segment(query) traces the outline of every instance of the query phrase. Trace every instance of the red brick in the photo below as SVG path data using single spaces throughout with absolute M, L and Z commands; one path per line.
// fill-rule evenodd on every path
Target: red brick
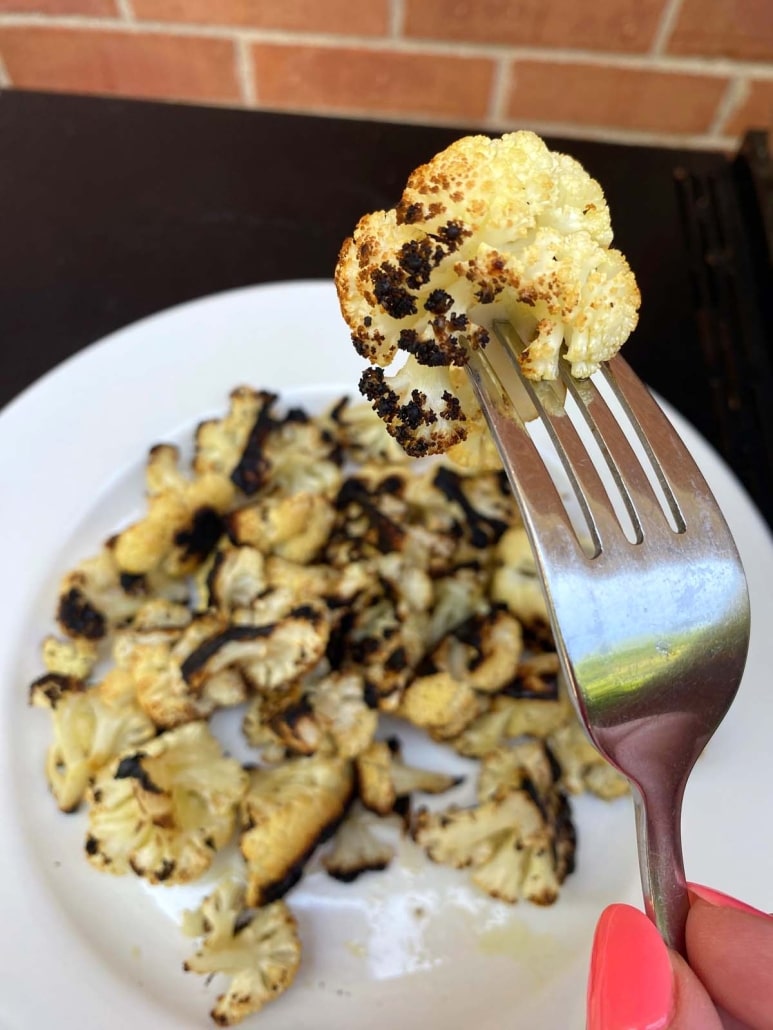
M 0 27 L 0 51 L 12 85 L 25 88 L 212 102 L 234 102 L 240 99 L 232 45 L 229 41 L 155 34 L 143 34 L 42 27 Z
M 52 15 L 114 16 L 118 13 L 114 0 L 0 0 L 0 13 L 38 13 Z
M 735 58 L 762 60 L 773 58 L 773 2 L 769 0 L 683 0 L 683 5 L 668 44 L 668 50 L 674 53 L 704 56 L 723 56 Z
M 773 81 L 755 81 L 750 84 L 748 96 L 730 118 L 725 129 L 726 133 L 740 135 L 750 129 L 761 129 L 773 134 Z
M 369 35 L 386 34 L 389 22 L 389 0 L 366 0 L 360 3 L 349 0 L 134 0 L 133 7 L 137 18 L 160 21 L 241 26 L 254 28 Z
M 496 43 L 520 46 L 566 47 L 610 51 L 639 52 L 647 50 L 652 42 L 665 0 L 533 0 L 406 0 L 405 35 L 414 37 L 465 42 Z
M 493 77 L 493 63 L 488 59 L 348 48 L 257 44 L 253 49 L 256 73 L 256 88 L 259 104 L 269 107 L 326 111 L 376 111 L 398 114 L 437 115 L 461 120 L 482 118 L 487 112 Z
M 513 68 L 507 112 L 509 118 L 526 126 L 531 122 L 556 122 L 674 133 L 701 133 L 708 130 L 727 84 L 724 78 L 582 64 L 518 61 Z

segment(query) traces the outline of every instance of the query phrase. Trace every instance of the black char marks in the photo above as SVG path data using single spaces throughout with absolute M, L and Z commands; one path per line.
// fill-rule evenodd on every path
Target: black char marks
M 498 541 L 507 528 L 507 523 L 499 519 L 483 515 L 477 511 L 466 496 L 463 490 L 460 477 L 448 468 L 442 467 L 437 472 L 432 483 L 450 500 L 454 501 L 463 509 L 470 532 L 470 541 L 475 548 L 484 548 Z
M 85 638 L 91 640 L 98 640 L 104 637 L 107 629 L 105 616 L 91 603 L 83 592 L 77 587 L 73 587 L 60 597 L 57 614 L 57 619 L 62 627 L 70 636 Z
M 233 483 L 247 496 L 253 495 L 263 485 L 269 471 L 269 463 L 263 451 L 266 439 L 274 424 L 271 412 L 272 407 L 277 399 L 277 394 L 265 394 L 265 401 L 257 416 L 240 459 L 230 476 Z
M 145 752 L 140 752 L 124 757 L 119 763 L 114 775 L 114 779 L 135 779 L 144 790 L 149 793 L 160 794 L 161 790 L 151 779 L 142 764 L 142 759 L 146 757 Z
M 365 485 L 355 477 L 350 477 L 342 485 L 336 498 L 336 508 L 340 511 L 345 511 L 350 505 L 354 505 L 365 515 L 376 534 L 376 545 L 379 551 L 386 554 L 394 550 L 401 550 L 405 536 L 405 530 L 382 512 L 374 502 Z
M 363 371 L 359 384 L 360 391 L 372 404 L 374 411 L 387 423 L 388 431 L 413 458 L 441 452 L 464 438 L 467 433 L 460 427 L 455 427 L 453 434 L 447 432 L 439 439 L 431 432 L 421 436 L 415 435 L 415 431 L 422 426 L 430 427 L 438 422 L 438 414 L 428 406 L 427 395 L 415 388 L 406 403 L 401 404 L 399 395 L 389 387 L 383 369 L 374 366 Z M 462 423 L 465 419 L 458 398 L 446 390 L 441 396 L 445 407 L 439 412 L 442 418 Z
M 445 255 L 444 249 L 437 243 L 432 241 L 428 236 L 420 240 L 412 240 L 407 242 L 401 247 L 398 258 L 399 266 L 405 274 L 405 282 L 411 289 L 417 289 L 429 282 L 432 272 L 442 260 Z
M 186 658 L 181 666 L 181 673 L 186 682 L 191 684 L 198 678 L 196 674 L 200 672 L 209 660 L 223 647 L 230 643 L 252 641 L 270 636 L 274 632 L 275 624 L 262 625 L 264 626 L 233 625 L 221 633 L 207 639 Z
M 403 285 L 404 277 L 400 269 L 392 266 L 385 262 L 372 275 L 374 291 L 377 301 L 391 317 L 398 320 L 417 313 L 416 297 Z
M 463 223 L 455 220 L 451 220 L 445 225 L 436 230 L 432 235 L 442 243 L 449 253 L 457 250 L 462 243 L 464 239 L 471 236 L 472 231 L 466 227 Z
M 174 543 L 182 549 L 184 559 L 194 559 L 204 560 L 211 552 L 224 532 L 225 527 L 223 520 L 214 508 L 208 505 L 201 507 L 195 511 L 190 526 L 180 531 L 175 535 Z

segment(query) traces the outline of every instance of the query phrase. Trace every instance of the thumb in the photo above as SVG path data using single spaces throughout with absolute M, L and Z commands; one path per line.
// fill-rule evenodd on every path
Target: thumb
M 704 988 L 683 960 L 668 950 L 654 924 L 640 911 L 629 905 L 611 905 L 602 913 L 594 937 L 587 1003 L 587 1030 L 721 1030 L 720 1019 Z

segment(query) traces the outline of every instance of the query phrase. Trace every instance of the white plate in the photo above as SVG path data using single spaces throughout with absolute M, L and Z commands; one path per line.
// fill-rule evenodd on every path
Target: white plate
M 27 685 L 39 672 L 38 643 L 50 628 L 58 574 L 137 510 L 145 449 L 161 439 L 184 439 L 204 413 L 223 411 L 230 388 L 243 382 L 279 390 L 287 399 L 313 403 L 353 387 L 361 370 L 328 283 L 285 283 L 230 292 L 181 306 L 122 330 L 53 370 L 0 414 L 0 535 L 4 550 L 0 616 L 0 911 L 2 915 L 0 1026 L 5 1030 L 37 1030 L 44 1027 L 126 1030 L 206 1027 L 216 985 L 180 970 L 190 945 L 172 921 L 199 891 L 180 888 L 147 889 L 140 880 L 99 875 L 82 859 L 83 817 L 59 815 L 44 785 L 42 762 L 48 734 L 48 717 L 27 707 Z M 343 886 L 314 871 L 290 895 L 305 945 L 301 971 L 294 988 L 249 1024 L 280 1030 L 354 1030 L 391 1027 L 494 1030 L 503 1026 L 543 1030 L 583 1027 L 586 966 L 595 919 L 607 902 L 640 900 L 630 801 L 609 804 L 583 797 L 574 806 L 579 836 L 578 867 L 554 908 L 508 907 L 478 894 L 460 873 L 427 863 L 408 845 L 392 870 Z M 748 668 L 738 699 L 690 781 L 685 805 L 684 836 L 689 876 L 773 909 L 768 869 L 773 840 L 767 795 L 773 775 L 773 696 L 769 672 L 773 657 L 773 545 L 763 522 L 727 469 L 688 425 L 672 416 L 719 498 L 745 560 L 752 596 L 753 626 Z M 424 746 L 413 740 L 409 757 L 418 758 Z M 438 751 L 427 756 L 435 765 L 449 758 Z

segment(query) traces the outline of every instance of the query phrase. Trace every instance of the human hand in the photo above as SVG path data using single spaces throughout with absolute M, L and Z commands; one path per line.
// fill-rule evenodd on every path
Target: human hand
M 611 905 L 601 915 L 594 939 L 588 990 L 587 1030 L 773 1030 L 773 918 L 719 892 L 689 884 L 691 904 L 686 929 L 687 961 L 667 949 L 654 925 L 642 912 L 628 905 Z

